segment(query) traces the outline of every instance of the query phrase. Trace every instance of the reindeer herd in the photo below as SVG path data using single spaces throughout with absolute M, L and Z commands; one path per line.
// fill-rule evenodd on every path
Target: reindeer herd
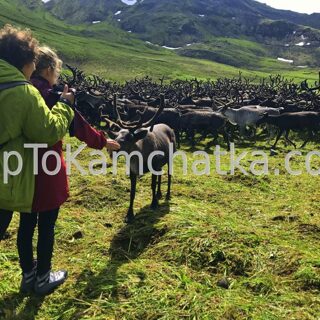
M 164 83 L 164 78 L 154 81 L 148 77 L 141 79 L 135 79 L 122 84 L 110 82 L 102 79 L 97 76 L 86 76 L 81 70 L 68 66 L 71 71 L 72 75 L 61 78 L 61 83 L 66 83 L 70 86 L 77 89 L 77 99 L 78 109 L 90 123 L 96 126 L 101 126 L 101 117 L 117 123 L 120 115 L 123 123 L 144 123 L 153 118 L 154 124 L 165 124 L 175 131 L 178 147 L 182 138 L 193 145 L 197 144 L 196 135 L 199 140 L 211 135 L 215 142 L 220 134 L 227 146 L 235 139 L 246 139 L 255 137 L 257 127 L 262 127 L 267 134 L 268 142 L 273 131 L 278 133 L 271 148 L 276 149 L 277 143 L 283 134 L 288 142 L 295 146 L 289 137 L 289 132 L 293 130 L 309 132 L 304 144 L 315 137 L 319 125 L 320 99 L 320 80 L 310 87 L 307 81 L 298 84 L 291 80 L 285 79 L 279 75 L 271 76 L 267 79 L 257 80 L 250 80 L 240 75 L 234 79 L 222 78 L 215 81 L 184 80 L 176 80 L 169 83 Z M 161 99 L 161 95 L 165 96 L 164 106 L 159 113 Z
M 177 80 L 165 83 L 164 78 L 154 81 L 148 77 L 128 81 L 123 84 L 109 82 L 97 76 L 87 76 L 76 68 L 68 66 L 72 76 L 64 75 L 60 80 L 62 84 L 66 83 L 77 90 L 76 94 L 77 108 L 91 124 L 106 130 L 109 135 L 119 142 L 122 151 L 132 152 L 139 151 L 143 157 L 143 173 L 148 172 L 146 164 L 149 155 L 154 151 L 161 151 L 162 155 L 153 158 L 153 167 L 160 171 L 164 165 L 168 164 L 169 144 L 180 147 L 181 140 L 194 146 L 200 141 L 211 135 L 215 144 L 221 136 L 227 148 L 234 139 L 255 139 L 257 127 L 261 127 L 266 134 L 266 143 L 269 143 L 272 133 L 278 131 L 271 149 L 275 149 L 279 140 L 283 134 L 287 142 L 296 147 L 295 143 L 289 138 L 290 131 L 307 132 L 302 147 L 309 141 L 316 138 L 320 127 L 320 80 L 311 87 L 307 81 L 298 84 L 279 75 L 271 76 L 267 79 L 257 80 L 250 80 L 240 75 L 234 78 L 221 78 L 215 81 Z M 134 220 L 133 206 L 136 190 L 137 175 L 139 175 L 136 161 L 132 158 L 130 162 L 131 197 L 129 209 L 126 218 L 127 223 Z M 161 197 L 161 176 L 152 174 L 152 209 L 156 208 Z M 169 173 L 167 199 L 170 198 L 171 177 Z

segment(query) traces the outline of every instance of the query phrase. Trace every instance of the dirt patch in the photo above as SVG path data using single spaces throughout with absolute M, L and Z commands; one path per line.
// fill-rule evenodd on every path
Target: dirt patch
M 299 224 L 298 229 L 298 231 L 302 234 L 311 236 L 317 239 L 320 239 L 320 227 L 316 225 L 310 224 Z
M 299 216 L 293 215 L 288 216 L 278 215 L 280 216 L 276 216 L 271 219 L 272 221 L 276 221 L 291 222 L 299 221 L 300 220 Z
M 271 182 L 270 178 L 267 176 L 261 176 L 245 175 L 241 173 L 237 172 L 233 175 L 229 175 L 223 176 L 223 179 L 229 182 L 233 182 L 240 183 L 248 187 L 252 187 L 255 186 L 255 187 L 260 189 L 264 187 L 263 186 L 262 181 L 267 184 Z

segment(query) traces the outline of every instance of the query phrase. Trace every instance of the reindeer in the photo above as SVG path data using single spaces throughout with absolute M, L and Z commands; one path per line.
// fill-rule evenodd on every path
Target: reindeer
M 245 106 L 238 109 L 233 109 L 226 105 L 221 109 L 221 113 L 228 119 L 230 123 L 234 125 L 238 125 L 240 129 L 240 135 L 242 138 L 245 134 L 246 128 L 248 126 L 254 128 L 254 137 L 255 135 L 257 121 L 261 119 L 264 115 L 264 111 L 256 108 L 252 108 L 251 106 Z
M 289 139 L 289 134 L 290 130 L 294 130 L 301 131 L 307 129 L 308 131 L 308 136 L 300 148 L 303 148 L 314 135 L 314 131 L 318 131 L 320 128 L 320 113 L 316 112 L 304 111 L 305 112 L 291 113 L 285 113 L 278 115 L 269 115 L 266 113 L 262 119 L 258 120 L 257 125 L 264 123 L 272 124 L 272 125 L 276 126 L 279 130 L 277 137 L 272 149 L 275 149 L 277 144 L 284 132 L 285 134 L 285 139 L 296 149 L 296 144 Z
M 143 113 L 139 112 L 140 120 L 133 122 L 126 122 L 121 119 L 117 106 L 116 94 L 114 100 L 114 111 L 116 115 L 116 124 L 111 122 L 104 116 L 101 117 L 106 121 L 112 124 L 113 128 L 117 127 L 118 131 L 108 130 L 109 135 L 117 141 L 121 146 L 120 151 L 126 152 L 130 155 L 134 152 L 138 152 L 142 156 L 143 166 L 143 172 L 139 172 L 139 159 L 135 156 L 130 157 L 130 179 L 131 183 L 130 204 L 125 220 L 126 223 L 132 223 L 134 220 L 134 214 L 133 207 L 136 191 L 136 184 L 138 175 L 149 172 L 148 161 L 150 155 L 155 151 L 163 153 L 155 155 L 152 160 L 152 167 L 155 172 L 159 172 L 159 174 L 152 173 L 152 198 L 151 209 L 155 210 L 158 206 L 158 200 L 162 198 L 161 189 L 161 171 L 163 166 L 169 164 L 169 160 L 170 143 L 172 145 L 174 153 L 176 150 L 176 141 L 174 131 L 168 126 L 164 124 L 154 124 L 162 112 L 165 106 L 164 95 L 161 95 L 161 102 L 160 107 L 154 116 L 149 120 L 143 123 Z M 170 198 L 171 188 L 171 173 L 168 169 L 168 187 L 166 197 L 167 202 Z

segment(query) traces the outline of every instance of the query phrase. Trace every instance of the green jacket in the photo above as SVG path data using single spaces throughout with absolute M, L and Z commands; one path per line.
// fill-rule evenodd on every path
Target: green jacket
M 35 177 L 33 167 L 33 150 L 25 148 L 23 144 L 30 143 L 45 143 L 51 146 L 63 138 L 67 132 L 74 116 L 73 110 L 67 104 L 59 103 L 50 110 L 37 89 L 31 85 L 27 84 L 0 91 L 0 145 L 4 145 L 0 150 L 0 209 L 22 212 L 31 212 L 35 187 Z M 20 174 L 16 176 L 8 176 L 8 182 L 5 184 L 4 169 L 4 158 L 5 152 L 11 152 L 16 151 L 21 155 L 23 162 L 23 166 Z M 4 61 L 0 59 L 0 83 L 6 83 L 16 81 L 26 81 L 24 75 L 16 68 Z M 17 157 L 11 156 L 7 162 L 10 170 L 15 171 L 18 165 Z

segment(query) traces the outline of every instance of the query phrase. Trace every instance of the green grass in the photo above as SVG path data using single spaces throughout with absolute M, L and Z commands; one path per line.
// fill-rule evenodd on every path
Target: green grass
M 234 67 L 206 60 L 183 57 L 174 52 L 147 44 L 132 35 L 117 28 L 106 22 L 96 25 L 69 25 L 53 17 L 48 13 L 40 10 L 32 11 L 28 10 L 16 1 L 0 0 L 0 25 L 7 23 L 31 28 L 40 41 L 57 49 L 65 62 L 76 65 L 88 73 L 94 73 L 109 79 L 122 82 L 126 80 L 147 75 L 157 78 L 164 76 L 168 79 L 181 79 L 197 77 L 201 79 L 236 76 L 241 70 L 243 75 L 252 78 L 256 76 L 261 77 L 267 77 L 269 73 L 282 73 L 289 77 L 294 77 L 298 81 L 304 80 L 307 76 L 310 80 L 317 80 L 317 74 L 315 70 L 297 70 L 277 61 L 264 58 L 259 58 L 255 64 L 255 52 L 262 54 L 264 49 L 260 46 L 250 41 L 229 39 L 220 42 L 227 46 L 221 49 L 223 56 L 229 59 L 239 56 L 240 67 Z M 251 65 L 256 66 L 251 70 L 247 70 Z
M 71 198 L 63 207 L 56 228 L 56 243 L 53 263 L 55 268 L 67 268 L 70 274 L 68 281 L 52 295 L 43 299 L 22 296 L 18 292 L 20 277 L 15 241 L 16 242 L 18 215 L 10 228 L 10 238 L 1 244 L 0 265 L 0 313 L 3 319 L 197 319 L 319 319 L 320 309 L 320 275 L 319 242 L 320 232 L 319 177 L 311 176 L 304 172 L 301 176 L 291 176 L 285 173 L 283 164 L 285 153 L 291 150 L 280 142 L 278 155 L 269 158 L 269 168 L 273 174 L 275 168 L 280 168 L 280 175 L 245 176 L 238 171 L 233 175 L 222 176 L 215 173 L 215 162 L 211 151 L 211 175 L 196 177 L 190 173 L 193 159 L 193 150 L 185 143 L 182 148 L 188 155 L 189 175 L 182 175 L 182 159 L 176 159 L 171 202 L 162 201 L 159 210 L 151 212 L 150 174 L 140 178 L 135 204 L 136 222 L 130 227 L 122 222 L 129 203 L 129 179 L 125 176 L 123 160 L 119 176 L 82 176 L 75 172 L 70 176 Z M 255 146 L 251 142 L 236 146 L 238 154 L 243 151 L 252 151 Z M 86 167 L 92 159 L 88 150 L 80 156 L 80 163 Z M 303 158 L 297 157 L 292 162 L 293 169 L 304 168 Z M 268 152 L 268 144 L 260 137 L 256 148 Z M 318 142 L 309 144 L 302 154 L 318 149 Z M 229 169 L 229 156 L 224 156 L 222 169 Z M 229 282 L 229 290 L 216 285 L 220 281 Z M 312 164 L 314 169 L 320 168 L 320 160 L 315 158 Z M 254 157 L 250 156 L 243 163 L 247 169 Z M 80 230 L 84 237 L 76 240 L 72 236 Z M 200 143 L 196 150 L 204 150 L 206 143 Z M 68 138 L 65 141 L 77 146 L 78 142 Z
M 224 319 L 320 319 L 320 282 L 319 235 L 320 231 L 319 178 L 305 174 L 296 177 L 285 174 L 283 167 L 284 155 L 288 148 L 280 143 L 280 154 L 270 158 L 270 168 L 280 167 L 280 176 L 245 176 L 238 172 L 233 176 L 221 176 L 215 173 L 215 160 L 211 161 L 212 173 L 208 176 L 196 177 L 189 173 L 186 177 L 181 172 L 181 159 L 176 162 L 177 170 L 174 175 L 173 198 L 169 203 L 162 202 L 156 213 L 148 209 L 151 200 L 149 175 L 140 178 L 135 205 L 137 217 L 135 225 L 127 226 L 122 222 L 129 203 L 129 182 L 122 167 L 118 176 L 82 176 L 75 172 L 70 178 L 71 198 L 63 207 L 56 228 L 56 244 L 53 264 L 55 268 L 67 268 L 70 274 L 68 282 L 47 298 L 26 297 L 18 293 L 20 277 L 16 245 L 18 214 L 9 228 L 10 238 L 1 243 L 0 262 L 0 319 L 7 319 Z M 295 70 L 273 60 L 261 59 L 258 71 L 236 68 L 205 60 L 186 58 L 175 53 L 145 44 L 134 37 L 107 24 L 91 26 L 70 26 L 41 11 L 33 12 L 17 7 L 17 2 L 1 0 L 0 5 L 0 23 L 12 23 L 32 28 L 41 41 L 58 49 L 65 61 L 76 64 L 87 72 L 99 74 L 113 80 L 122 81 L 147 74 L 156 78 L 165 75 L 168 79 L 197 77 L 202 79 L 235 76 L 241 70 L 248 77 L 263 77 L 270 73 L 280 73 L 297 81 L 305 79 L 317 80 L 318 74 L 313 70 Z M 236 51 L 245 45 L 247 49 L 244 59 L 251 59 L 253 51 L 260 52 L 263 48 L 245 40 L 225 39 Z M 87 167 L 91 159 L 87 150 L 81 157 L 81 163 Z M 238 153 L 253 150 L 253 143 L 239 146 Z M 190 170 L 193 150 L 186 144 L 181 148 L 188 153 Z M 267 143 L 260 139 L 256 146 L 268 152 Z M 319 148 L 318 143 L 311 143 L 303 153 Z M 303 167 L 303 159 L 297 158 L 293 163 L 295 167 Z M 218 282 L 229 283 L 229 290 L 218 286 Z M 83 237 L 79 239 L 72 237 L 80 230 Z M 68 138 L 67 142 L 78 145 L 75 140 Z M 314 163 L 315 168 L 319 168 L 320 163 L 317 159 Z M 230 166 L 225 156 L 225 170 Z M 206 148 L 202 142 L 197 149 Z

